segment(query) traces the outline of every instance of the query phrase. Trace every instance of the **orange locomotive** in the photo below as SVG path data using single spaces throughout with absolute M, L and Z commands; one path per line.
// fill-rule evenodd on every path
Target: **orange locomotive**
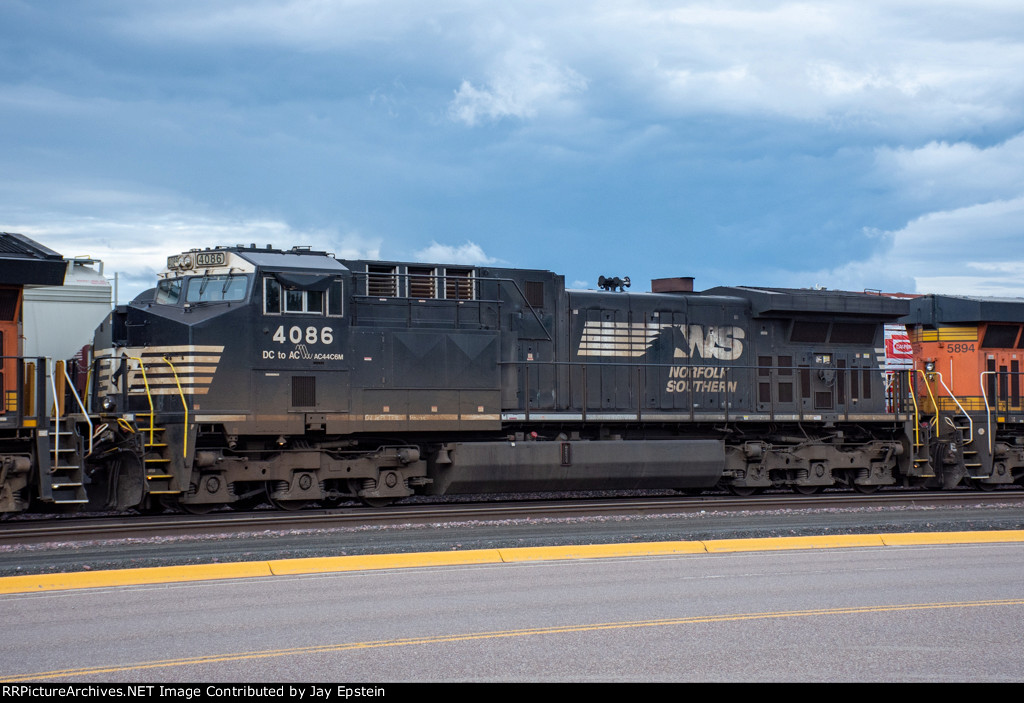
M 1002 484 L 1024 483 L 1024 386 L 1021 363 L 1024 358 L 1024 300 L 930 295 L 910 300 L 911 312 L 905 320 L 913 349 L 914 369 L 907 372 L 912 378 L 915 424 L 914 429 L 915 461 L 927 483 L 949 487 L 962 483 L 988 491 Z
M 79 505 L 87 502 L 82 471 L 68 432 L 52 419 L 47 410 L 47 371 L 45 358 L 24 358 L 22 331 L 25 286 L 59 286 L 63 284 L 67 264 L 61 255 L 19 234 L 0 232 L 0 327 L 0 513 L 25 510 L 33 498 L 46 503 Z

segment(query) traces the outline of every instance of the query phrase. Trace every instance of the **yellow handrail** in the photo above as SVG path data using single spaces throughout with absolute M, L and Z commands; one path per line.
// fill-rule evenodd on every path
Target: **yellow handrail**
M 131 360 L 137 361 L 142 374 L 145 389 L 150 410 L 150 427 L 148 428 L 150 433 L 149 443 L 152 444 L 155 442 L 155 412 L 151 392 L 148 383 L 148 379 L 145 370 L 145 365 L 141 358 L 137 357 L 127 357 Z M 126 383 L 129 387 L 130 392 L 130 381 L 126 373 Z
M 926 373 L 921 368 L 916 370 L 924 376 L 924 385 L 933 404 L 933 408 L 935 409 L 935 417 L 933 420 L 935 424 L 936 436 L 938 435 L 940 427 L 938 418 L 940 413 L 939 405 L 932 392 Z
M 913 386 L 913 370 L 909 370 L 907 373 L 908 379 L 908 385 L 910 392 L 910 396 L 914 406 L 914 422 L 915 448 L 921 446 L 920 437 L 920 423 L 919 419 L 920 415 L 919 407 L 916 400 L 916 395 Z
M 93 368 L 92 364 L 88 364 L 84 395 L 91 408 L 93 404 L 92 402 L 93 392 L 92 384 L 93 376 Z
M 184 421 L 183 444 L 183 457 L 187 458 L 188 417 L 188 408 L 176 369 L 168 357 L 164 357 L 164 361 L 169 365 L 173 373 L 185 414 Z

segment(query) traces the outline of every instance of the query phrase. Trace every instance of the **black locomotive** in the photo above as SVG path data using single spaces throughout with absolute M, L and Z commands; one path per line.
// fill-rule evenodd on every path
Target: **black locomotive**
M 245 505 L 268 500 L 283 508 L 356 499 L 380 505 L 415 494 L 659 488 L 698 490 L 721 486 L 742 494 L 773 486 L 809 493 L 837 484 L 869 491 L 888 484 L 926 483 L 932 469 L 914 438 L 899 375 L 885 377 L 883 327 L 908 313 L 907 302 L 877 295 L 807 290 L 724 287 L 693 293 L 691 279 L 655 280 L 652 293 L 565 290 L 563 277 L 548 271 L 336 259 L 324 252 L 237 246 L 193 251 L 170 257 L 156 288 L 114 311 L 95 336 L 90 422 L 86 466 L 94 506 L 154 508 L 171 502 L 198 513 L 223 504 Z

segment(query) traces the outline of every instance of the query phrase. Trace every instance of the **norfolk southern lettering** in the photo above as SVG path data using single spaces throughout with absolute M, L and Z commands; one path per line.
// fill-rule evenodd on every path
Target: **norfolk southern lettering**
M 669 379 L 665 390 L 669 393 L 685 392 L 706 393 L 721 393 L 725 392 L 734 393 L 738 387 L 738 381 L 727 380 L 729 369 L 725 367 L 707 366 L 686 367 L 682 366 L 676 366 L 669 369 Z M 732 377 L 736 376 L 735 370 Z

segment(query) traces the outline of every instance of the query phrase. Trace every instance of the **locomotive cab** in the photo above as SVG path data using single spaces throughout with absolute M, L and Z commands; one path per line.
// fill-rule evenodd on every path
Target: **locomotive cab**
M 109 439 L 123 450 L 115 453 L 130 464 L 105 474 L 136 473 L 135 479 L 118 478 L 119 483 L 139 488 L 121 492 L 117 504 L 152 501 L 188 503 L 197 493 L 199 480 L 207 490 L 202 499 L 232 502 L 240 497 L 216 470 L 205 476 L 192 476 L 193 468 L 224 464 L 223 448 L 258 453 L 266 443 L 246 440 L 244 433 L 278 436 L 300 435 L 324 423 L 315 416 L 318 411 L 347 411 L 347 393 L 316 394 L 317 371 L 345 371 L 343 315 L 346 268 L 324 253 L 297 248 L 287 252 L 251 246 L 192 251 L 170 257 L 155 289 L 113 312 L 96 333 L 96 382 L 93 407 L 105 414 L 111 428 L 117 418 L 133 423 L 134 437 L 118 435 Z M 236 487 L 247 491 L 247 481 Z

